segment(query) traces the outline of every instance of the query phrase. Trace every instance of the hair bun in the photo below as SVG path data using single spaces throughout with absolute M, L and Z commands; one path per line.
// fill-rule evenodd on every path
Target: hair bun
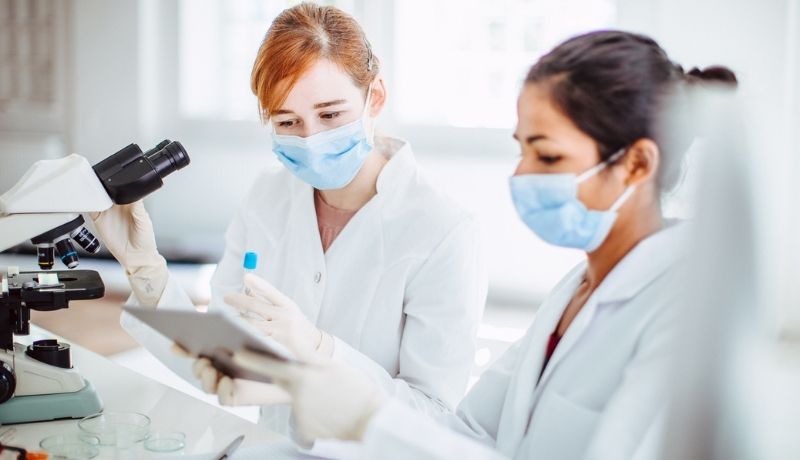
M 712 66 L 701 69 L 695 67 L 685 74 L 690 81 L 695 80 L 699 80 L 703 82 L 719 83 L 733 86 L 737 86 L 738 81 L 734 72 L 726 67 L 722 66 Z

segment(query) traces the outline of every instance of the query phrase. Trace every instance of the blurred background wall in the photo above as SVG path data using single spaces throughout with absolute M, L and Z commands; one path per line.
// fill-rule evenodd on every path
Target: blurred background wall
M 255 98 L 249 91 L 249 73 L 255 53 L 274 15 L 294 1 L 277 0 L 0 0 L 0 126 L 1 190 L 7 189 L 33 160 L 76 152 L 97 161 L 133 141 L 147 147 L 164 138 L 181 140 L 192 155 L 192 168 L 173 177 L 148 203 L 162 251 L 171 259 L 213 262 L 220 253 L 225 225 L 259 169 L 274 163 L 267 129 L 258 123 Z M 484 244 L 490 265 L 491 296 L 508 302 L 527 302 L 542 296 L 580 256 L 570 251 L 550 248 L 531 236 L 514 214 L 505 184 L 519 154 L 510 136 L 514 123 L 516 94 L 526 69 L 544 52 L 570 35 L 598 28 L 619 27 L 653 35 L 676 61 L 688 68 L 718 63 L 733 67 L 742 81 L 741 91 L 757 102 L 753 108 L 768 115 L 780 111 L 796 118 L 797 8 L 795 0 L 746 1 L 614 0 L 392 1 L 341 0 L 328 2 L 350 11 L 361 21 L 381 61 L 391 96 L 380 125 L 385 133 L 409 139 L 424 167 L 457 199 L 480 216 L 484 226 Z M 671 213 L 686 212 L 681 206 L 673 206 Z

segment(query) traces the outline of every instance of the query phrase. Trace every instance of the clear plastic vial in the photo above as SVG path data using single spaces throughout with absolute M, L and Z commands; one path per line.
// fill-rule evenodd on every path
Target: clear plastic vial
M 258 258 L 257 253 L 250 251 L 245 252 L 243 263 L 244 273 L 245 275 L 249 273 L 254 273 L 257 266 Z M 251 295 L 249 288 L 245 287 L 244 291 L 246 295 Z

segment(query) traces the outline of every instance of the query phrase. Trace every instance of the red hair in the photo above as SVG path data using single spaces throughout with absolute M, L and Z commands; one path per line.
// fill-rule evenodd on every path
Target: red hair
M 354 18 L 341 10 L 330 6 L 321 6 L 310 3 L 301 3 L 280 13 L 272 23 L 258 51 L 251 75 L 251 90 L 257 96 L 262 120 L 267 120 L 285 101 L 294 84 L 314 63 L 323 58 L 330 60 L 347 72 L 358 87 L 366 89 L 378 73 L 379 61 L 374 55 L 362 29 Z

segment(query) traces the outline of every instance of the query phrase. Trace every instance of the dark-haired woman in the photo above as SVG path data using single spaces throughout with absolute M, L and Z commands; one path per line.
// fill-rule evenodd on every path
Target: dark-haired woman
M 510 182 L 511 195 L 519 215 L 535 234 L 551 244 L 584 250 L 588 259 L 569 273 L 542 304 L 528 333 L 482 375 L 455 413 L 432 420 L 387 397 L 352 370 L 329 363 L 303 366 L 283 364 L 247 352 L 236 357 L 242 364 L 271 376 L 292 394 L 297 426 L 309 438 L 333 437 L 364 440 L 367 458 L 445 458 L 626 459 L 645 455 L 655 439 L 669 379 L 665 373 L 675 329 L 675 306 L 679 300 L 673 277 L 681 255 L 682 226 L 663 219 L 660 197 L 678 181 L 682 151 L 666 147 L 681 144 L 659 136 L 660 115 L 667 99 L 684 85 L 711 79 L 735 84 L 735 76 L 724 67 L 685 74 L 652 39 L 631 33 L 606 31 L 578 36 L 560 45 L 532 66 L 518 100 L 518 124 L 514 135 L 522 149 L 520 162 Z

